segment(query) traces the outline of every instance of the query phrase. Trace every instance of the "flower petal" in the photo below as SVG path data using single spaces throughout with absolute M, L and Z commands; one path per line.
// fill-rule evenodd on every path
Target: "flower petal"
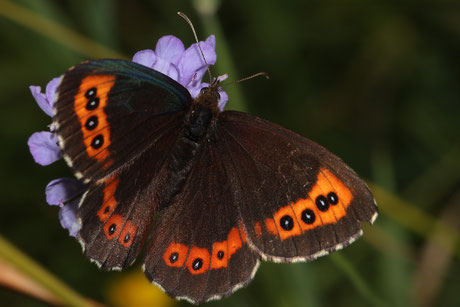
M 64 203 L 69 201 L 83 193 L 86 187 L 82 182 L 76 179 L 72 178 L 59 178 L 49 182 L 46 188 L 46 200 L 49 205 L 57 205 L 61 206 L 65 204 Z
M 60 149 L 58 145 L 57 146 L 58 140 L 57 135 L 54 133 L 44 131 L 40 132 L 36 132 L 29 138 L 28 143 L 29 149 L 36 163 L 44 166 L 52 163 L 58 160 L 62 157 Z
M 206 87 L 210 85 L 207 83 L 200 83 L 195 86 L 187 88 L 190 93 L 190 94 L 192 97 L 193 98 L 197 98 L 200 93 L 201 89 L 204 87 Z
M 163 58 L 158 57 L 156 62 L 153 66 L 152 68 L 164 74 L 165 74 L 176 81 L 178 80 L 179 74 L 178 70 L 174 65 L 167 61 L 162 59 Z
M 190 81 L 201 80 L 206 70 L 206 65 L 204 61 L 200 51 L 196 43 L 186 49 L 178 64 L 179 72 L 180 74 L 179 83 L 185 86 L 189 85 Z M 215 43 L 215 38 L 213 34 L 207 38 L 205 42 L 200 42 L 201 48 L 208 64 L 211 65 L 215 64 L 216 60 Z
M 45 94 L 41 93 L 41 87 L 39 86 L 29 86 L 29 88 L 34 98 L 41 109 L 49 116 L 53 116 L 53 110 L 52 106 L 48 101 Z
M 221 89 L 218 90 L 220 97 L 218 104 L 218 107 L 221 112 L 224 111 L 224 108 L 228 100 L 228 94 L 224 91 Z
M 53 108 L 55 100 L 56 92 L 57 88 L 61 81 L 61 78 L 63 77 L 56 77 L 58 78 L 54 78 L 49 82 L 48 83 L 46 87 L 46 97 L 49 105 Z
M 59 212 L 59 217 L 61 225 L 61 226 L 69 231 L 69 235 L 75 237 L 78 233 L 81 228 L 81 226 L 80 222 L 77 218 L 76 214 L 78 206 L 79 200 L 79 198 L 77 202 L 77 200 L 73 201 L 66 205 L 61 208 Z
M 159 39 L 156 46 L 155 52 L 158 57 L 175 65 L 177 65 L 183 54 L 185 50 L 184 46 L 180 39 L 176 37 L 171 35 L 167 35 Z
M 150 49 L 145 49 L 147 50 L 142 50 L 135 53 L 132 60 L 133 62 L 152 68 L 157 59 L 157 56 L 156 56 L 154 51 Z
M 219 76 L 216 78 L 219 83 L 227 79 L 228 77 L 228 75 L 226 74 L 222 74 L 224 75 Z

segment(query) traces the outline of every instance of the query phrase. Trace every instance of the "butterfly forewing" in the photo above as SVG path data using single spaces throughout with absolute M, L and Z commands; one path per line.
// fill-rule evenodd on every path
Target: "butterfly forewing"
M 187 90 L 169 77 L 141 65 L 131 62 L 119 60 L 99 60 L 79 64 L 64 74 L 57 91 L 57 100 L 54 105 L 55 111 L 54 122 L 64 156 L 77 175 L 85 181 L 102 178 L 122 166 L 148 147 L 151 141 L 168 123 L 172 117 L 168 114 L 185 110 L 192 100 Z

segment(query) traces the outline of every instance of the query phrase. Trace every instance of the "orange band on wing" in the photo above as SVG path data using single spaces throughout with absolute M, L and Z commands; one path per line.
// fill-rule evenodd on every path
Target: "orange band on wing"
M 122 216 L 117 214 L 113 214 L 107 221 L 104 225 L 103 229 L 106 236 L 109 240 L 111 239 L 118 238 L 119 235 L 121 231 L 121 229 L 123 225 L 123 220 L 124 220 Z
M 163 256 L 163 258 L 165 262 L 168 266 L 177 267 L 182 267 L 184 264 L 187 257 L 187 254 L 189 249 L 186 245 L 173 242 L 168 246 Z
M 201 274 L 205 272 L 209 269 L 218 269 L 226 267 L 231 258 L 238 250 L 242 248 L 243 244 L 247 242 L 247 236 L 242 226 L 238 227 L 239 228 L 233 227 L 227 235 L 227 240 L 213 243 L 211 254 L 207 248 L 200 248 L 196 246 L 191 247 L 189 255 L 186 256 L 189 247 L 185 245 L 172 242 L 168 247 L 163 255 L 163 259 L 168 266 L 177 267 L 183 267 L 186 257 L 187 259 L 185 264 L 191 274 Z
M 265 226 L 268 232 L 272 234 L 273 235 L 278 235 L 278 231 L 276 225 L 275 226 L 275 221 L 271 218 L 267 218 L 269 219 L 265 219 Z M 257 221 L 256 223 L 258 223 Z
M 211 264 L 211 269 L 218 269 L 223 267 L 227 267 L 228 263 L 229 257 L 227 246 L 227 241 L 223 241 L 221 242 L 217 242 L 213 243 L 212 249 Z
M 137 230 L 137 226 L 134 225 L 131 221 L 127 221 L 118 239 L 119 243 L 121 243 L 125 248 L 130 247 L 135 237 Z
M 265 219 L 265 226 L 267 231 L 272 234 L 279 236 L 282 241 L 293 236 L 298 236 L 307 231 L 323 225 L 336 223 L 346 215 L 346 210 L 353 198 L 351 191 L 347 188 L 345 184 L 331 172 L 325 168 L 321 168 L 318 173 L 316 182 L 309 193 L 307 199 L 301 199 L 287 206 L 281 207 L 278 211 L 274 213 L 273 218 L 269 218 Z M 255 225 L 256 228 L 258 222 Z
M 207 248 L 199 248 L 195 246 L 194 245 L 191 249 L 187 259 L 187 263 L 186 265 L 191 274 L 200 274 L 205 272 L 208 270 L 210 262 L 210 254 Z
M 260 222 L 256 222 L 254 225 L 254 230 L 256 234 L 257 237 L 261 237 L 262 235 L 262 228 Z
M 105 222 L 111 215 L 114 211 L 117 204 L 118 203 L 114 195 L 120 179 L 117 177 L 115 178 L 111 177 L 105 181 L 105 186 L 103 192 L 103 202 L 101 207 L 97 214 L 101 222 Z
M 238 227 L 241 236 L 242 242 L 245 243 L 247 242 L 247 235 L 241 222 L 239 227 L 239 229 Z
M 228 250 L 229 258 L 238 250 L 242 247 L 242 241 L 239 232 L 237 228 L 232 228 L 228 235 L 227 239 L 228 243 Z
M 110 129 L 104 109 L 107 105 L 108 99 L 108 94 L 113 86 L 115 80 L 115 76 L 109 75 L 92 75 L 84 78 L 81 83 L 78 92 L 74 97 L 74 110 L 77 115 L 81 125 L 81 129 L 84 143 L 88 156 L 102 162 L 107 159 L 109 154 L 107 148 L 110 144 Z M 111 165 L 112 161 L 108 160 L 104 165 L 106 168 Z

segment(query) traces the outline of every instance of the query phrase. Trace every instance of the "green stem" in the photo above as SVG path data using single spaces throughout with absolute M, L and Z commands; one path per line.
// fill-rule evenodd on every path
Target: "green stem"
M 378 202 L 381 213 L 384 214 L 401 225 L 427 239 L 434 228 L 437 225 L 440 232 L 446 233 L 446 237 L 451 238 L 456 242 L 455 253 L 457 257 L 460 257 L 460 248 L 458 243 L 460 240 L 460 235 L 455 228 L 441 221 L 438 221 L 421 209 L 409 202 L 402 199 L 381 187 L 379 185 L 368 182 L 369 186 L 373 192 Z M 450 240 L 445 242 L 442 240 L 437 239 L 437 243 L 450 250 L 451 246 Z
M 214 34 L 216 37 L 216 51 L 218 59 L 215 66 L 218 73 L 221 74 L 228 74 L 231 81 L 232 80 L 238 80 L 237 74 L 231 54 L 230 49 L 224 34 L 220 23 L 217 17 L 216 12 L 220 1 L 212 0 L 195 0 L 193 3 L 201 18 L 203 26 L 207 35 Z M 243 94 L 239 85 L 237 83 L 225 88 L 225 90 L 229 97 L 228 106 L 232 109 L 240 111 L 247 112 L 248 108 Z
M 0 0 L 0 15 L 7 19 L 23 26 L 30 30 L 38 33 L 42 35 L 58 42 L 70 49 L 81 54 L 91 58 L 126 58 L 122 54 L 90 39 L 69 28 L 36 13 L 11 1 L 5 0 Z
M 13 266 L 44 287 L 57 297 L 64 305 L 69 306 L 81 307 L 92 306 L 86 299 L 82 297 L 47 271 L 10 243 L 2 236 L 0 234 L 0 257 Z
M 355 269 L 351 263 L 344 257 L 338 253 L 333 254 L 329 255 L 330 258 L 341 271 L 348 277 L 359 293 L 371 303 L 375 306 L 388 306 L 388 304 L 384 303 L 372 290 Z

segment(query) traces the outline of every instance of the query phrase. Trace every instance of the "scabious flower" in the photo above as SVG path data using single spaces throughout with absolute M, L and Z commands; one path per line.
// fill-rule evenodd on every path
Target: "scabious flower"
M 203 87 L 209 86 L 209 83 L 202 83 L 201 81 L 207 69 L 199 49 L 196 43 L 185 50 L 184 46 L 180 39 L 172 35 L 168 35 L 159 39 L 156 46 L 155 51 L 149 49 L 138 51 L 133 57 L 133 62 L 146 66 L 167 75 L 182 85 L 187 88 L 193 98 L 197 97 Z M 215 37 L 211 35 L 204 42 L 200 42 L 200 46 L 209 65 L 214 65 L 216 61 L 215 42 Z M 228 95 L 223 90 L 219 90 L 220 98 L 218 106 L 222 112 L 228 99 Z M 225 80 L 228 75 L 218 77 L 219 81 Z
M 155 51 L 149 49 L 140 51 L 135 54 L 132 61 L 148 67 L 167 75 L 188 89 L 192 97 L 196 98 L 203 87 L 210 85 L 201 81 L 207 69 L 199 49 L 196 43 L 185 49 L 184 45 L 178 38 L 169 35 L 159 39 L 156 46 Z M 46 188 L 46 199 L 48 204 L 61 206 L 59 217 L 62 227 L 68 230 L 71 236 L 76 236 L 81 226 L 76 217 L 77 206 L 87 186 L 77 179 L 69 178 L 61 178 L 51 181 Z M 43 131 L 32 134 L 28 141 L 29 149 L 36 163 L 46 166 L 62 158 L 57 136 L 52 125 L 50 125 L 50 131 Z M 55 101 L 56 91 L 61 78 L 54 78 L 46 86 L 45 93 L 41 92 L 41 86 L 29 86 L 30 90 L 40 108 L 49 116 L 53 116 L 53 105 Z M 203 42 L 199 42 L 208 64 L 212 65 L 216 63 L 215 38 L 212 34 Z M 223 90 L 219 90 L 220 99 L 217 107 L 222 111 L 229 96 Z M 227 75 L 218 77 L 219 81 L 225 80 Z

